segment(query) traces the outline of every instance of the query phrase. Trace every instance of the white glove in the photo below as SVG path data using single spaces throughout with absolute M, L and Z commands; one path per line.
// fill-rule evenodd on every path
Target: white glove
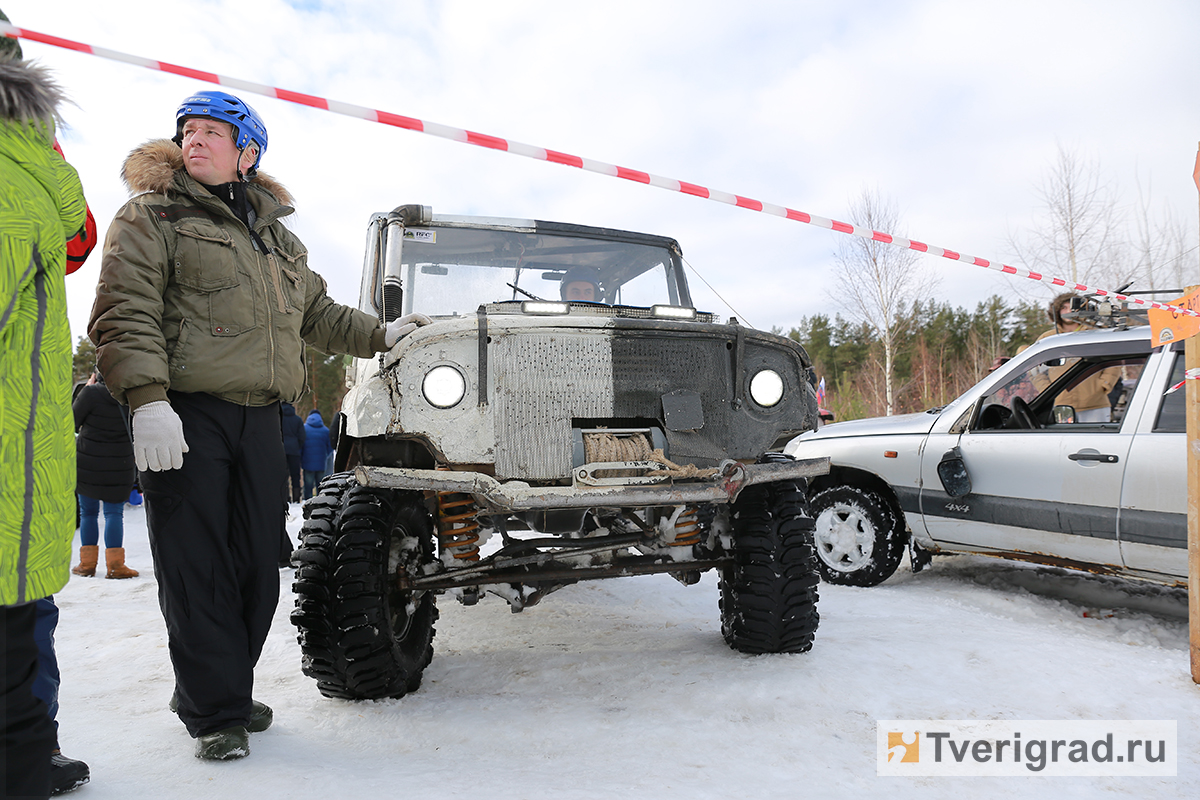
M 182 468 L 184 455 L 189 449 L 184 437 L 182 421 L 167 401 L 153 401 L 134 410 L 132 423 L 135 462 L 139 471 L 162 471 Z
M 431 324 L 432 320 L 428 316 L 418 313 L 413 313 L 396 319 L 387 324 L 385 331 L 385 344 L 390 349 L 402 338 L 415 330 L 420 326 Z

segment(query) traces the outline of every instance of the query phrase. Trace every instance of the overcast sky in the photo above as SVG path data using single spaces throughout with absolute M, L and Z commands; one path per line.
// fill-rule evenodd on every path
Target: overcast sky
M 1035 192 L 1062 146 L 1098 163 L 1131 208 L 1139 178 L 1156 211 L 1170 207 L 1196 234 L 1197 192 L 1191 176 L 1200 137 L 1200 4 L 1191 0 L 1126 2 L 1052 0 L 867 2 L 652 0 L 567 3 L 557 0 L 374 2 L 363 0 L 159 0 L 0 0 L 0 7 L 20 27 L 131 54 L 511 139 L 847 221 L 849 201 L 866 187 L 895 200 L 902 222 L 896 233 L 959 252 L 1019 265 L 1006 246 L 1007 234 L 1029 227 L 1038 209 Z M 368 215 L 407 203 L 431 204 L 435 212 L 553 220 L 628 229 L 678 238 L 686 259 L 729 305 L 693 280 L 698 306 L 763 327 L 791 328 L 807 315 L 834 312 L 829 265 L 841 234 L 664 190 L 303 107 L 273 98 L 244 94 L 266 121 L 271 141 L 261 167 L 293 191 L 298 212 L 292 222 L 336 300 L 356 304 Z M 126 153 L 146 139 L 173 135 L 175 108 L 188 94 L 214 85 L 23 40 L 24 55 L 49 66 L 75 103 L 58 138 L 78 171 L 102 233 L 127 195 L 118 173 Z M 924 255 L 917 264 L 934 278 L 931 298 L 970 309 L 991 295 L 1050 297 L 1049 287 Z M 68 282 L 72 333 L 84 334 L 100 260 L 99 250 Z

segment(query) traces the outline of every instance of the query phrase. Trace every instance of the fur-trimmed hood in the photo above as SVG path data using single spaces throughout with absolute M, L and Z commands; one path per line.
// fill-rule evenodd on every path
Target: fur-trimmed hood
M 64 101 L 63 93 L 46 68 L 36 64 L 19 60 L 0 60 L 0 119 L 7 121 L 38 122 L 46 125 L 52 131 L 54 122 L 60 121 L 59 107 Z
M 164 194 L 174 185 L 176 173 L 185 170 L 181 148 L 169 139 L 154 139 L 144 143 L 132 151 L 125 160 L 122 171 L 122 179 L 133 194 L 150 192 Z M 270 193 L 280 204 L 290 206 L 294 203 L 286 187 L 260 171 L 249 183 Z

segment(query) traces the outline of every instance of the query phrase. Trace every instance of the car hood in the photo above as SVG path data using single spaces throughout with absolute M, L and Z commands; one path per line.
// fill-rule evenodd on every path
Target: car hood
M 815 431 L 809 431 L 792 440 L 784 450 L 790 454 L 794 454 L 795 450 L 811 442 L 851 437 L 879 435 L 923 435 L 928 433 L 940 414 L 927 412 L 918 412 L 909 414 L 870 418 L 828 424 Z

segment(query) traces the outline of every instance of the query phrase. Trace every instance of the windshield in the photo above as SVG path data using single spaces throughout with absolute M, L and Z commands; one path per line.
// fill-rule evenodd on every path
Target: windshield
M 416 311 L 433 316 L 470 315 L 484 304 L 531 299 L 645 307 L 656 305 L 691 305 L 677 252 L 662 246 L 563 233 L 454 227 L 406 228 L 401 251 L 404 314 Z M 381 281 L 377 274 L 373 280 L 372 304 L 378 312 Z

